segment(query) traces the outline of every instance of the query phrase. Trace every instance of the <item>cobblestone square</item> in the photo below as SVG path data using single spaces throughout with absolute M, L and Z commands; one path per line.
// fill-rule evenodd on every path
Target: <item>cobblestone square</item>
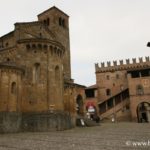
M 130 149 L 137 150 L 145 149 L 149 150 L 150 148 L 150 143 L 148 143 L 149 140 L 150 142 L 150 124 L 142 123 L 144 124 L 134 123 L 103 123 L 99 126 L 95 127 L 86 127 L 76 128 L 69 130 L 63 131 L 41 132 L 35 132 L 8 134 L 0 134 L 0 150 L 125 150 L 123 149 L 130 150 Z M 147 142 L 146 146 L 133 146 L 133 142 Z

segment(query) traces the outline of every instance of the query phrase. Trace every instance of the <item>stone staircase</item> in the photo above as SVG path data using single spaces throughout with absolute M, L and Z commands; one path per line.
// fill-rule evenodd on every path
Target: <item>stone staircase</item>
M 121 121 L 130 121 L 130 113 L 129 106 L 130 104 L 128 92 L 129 92 L 128 89 L 127 89 L 123 91 L 103 102 L 103 104 L 106 103 L 106 110 L 102 112 L 100 112 L 100 117 L 103 122 Z M 112 99 L 112 106 L 108 106 L 108 101 L 110 102 Z M 118 98 L 120 94 L 120 101 Z

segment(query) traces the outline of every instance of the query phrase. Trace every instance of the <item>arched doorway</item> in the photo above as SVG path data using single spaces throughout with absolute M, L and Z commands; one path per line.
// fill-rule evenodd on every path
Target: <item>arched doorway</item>
M 144 102 L 140 103 L 137 107 L 137 114 L 138 122 L 142 123 L 143 122 L 150 122 L 150 103 L 146 102 Z
M 76 110 L 78 115 L 83 115 L 84 111 L 83 109 L 84 109 L 83 103 L 83 99 L 81 95 L 78 95 L 76 101 Z

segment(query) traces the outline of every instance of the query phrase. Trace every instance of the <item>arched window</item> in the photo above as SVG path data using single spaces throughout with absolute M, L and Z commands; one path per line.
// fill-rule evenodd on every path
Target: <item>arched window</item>
M 106 79 L 109 80 L 110 78 L 109 74 L 108 76 L 107 74 Z
M 11 93 L 15 95 L 17 90 L 16 87 L 16 82 L 12 82 L 11 87 Z
M 42 47 L 46 50 L 48 47 L 49 46 L 45 45 Z
M 110 89 L 106 89 L 106 95 L 109 96 L 111 95 L 111 90 Z
M 33 43 L 32 48 L 35 49 L 36 47 L 35 43 L 34 45 Z
M 59 70 L 59 66 L 56 66 L 55 71 L 55 80 L 59 80 L 60 76 Z
M 116 79 L 119 79 L 119 74 L 116 74 Z
M 42 38 L 42 33 L 39 33 L 39 37 Z
M 9 43 L 7 41 L 6 46 L 7 47 L 8 47 Z
M 137 95 L 143 95 L 144 94 L 144 90 L 142 85 L 137 85 L 136 89 Z
M 10 62 L 10 58 L 7 58 L 6 61 L 9 62 Z
M 33 81 L 34 83 L 38 83 L 40 78 L 40 64 L 39 63 L 35 63 L 34 65 L 33 72 Z
M 38 44 L 38 49 L 42 49 L 42 45 L 40 44 Z
M 44 21 L 44 25 L 47 25 L 47 21 L 45 19 Z
M 27 44 L 26 47 L 26 49 L 30 49 L 31 48 L 29 44 Z

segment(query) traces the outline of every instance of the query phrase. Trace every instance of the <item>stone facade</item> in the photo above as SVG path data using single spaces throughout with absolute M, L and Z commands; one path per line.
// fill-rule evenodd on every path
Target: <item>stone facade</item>
M 132 59 L 132 63 L 128 58 L 124 64 L 122 59 L 121 61 L 120 59 L 120 64 L 117 64 L 117 61 L 113 61 L 113 65 L 111 65 L 111 62 L 107 62 L 107 66 L 105 63 L 101 63 L 100 67 L 99 64 L 95 64 L 96 74 L 96 83 L 98 87 L 98 94 L 97 98 L 99 109 L 99 113 L 101 118 L 104 119 L 111 119 L 113 118 L 119 121 L 128 121 L 133 120 L 131 121 L 146 122 L 150 122 L 150 62 L 149 57 L 144 58 L 146 59 L 140 58 L 138 59 L 140 60 Z
M 70 55 L 69 23 L 69 16 L 57 8 L 53 7 L 49 9 L 38 15 L 38 21 L 31 22 L 15 23 L 15 30 L 1 37 L 0 38 L 0 111 L 0 115 L 2 118 L 0 125 L 1 126 L 0 131 L 5 132 L 10 132 L 23 130 L 42 131 L 54 129 L 58 130 L 70 128 L 75 125 L 75 121 L 73 121 L 76 115 L 74 103 L 78 94 L 76 89 L 80 88 L 83 89 L 84 87 L 77 84 L 74 84 L 71 78 Z M 73 89 L 72 94 L 65 89 L 65 84 L 71 85 L 72 89 Z M 12 123 L 17 124 L 15 129 L 11 128 L 11 117 L 13 116 L 17 119 L 12 119 Z M 71 108 L 67 109 L 66 108 L 67 103 L 72 103 Z M 4 125 L 7 124 L 8 126 L 6 130 Z M 2 117 L 4 114 L 8 117 Z M 68 89 L 70 91 L 70 85 Z

